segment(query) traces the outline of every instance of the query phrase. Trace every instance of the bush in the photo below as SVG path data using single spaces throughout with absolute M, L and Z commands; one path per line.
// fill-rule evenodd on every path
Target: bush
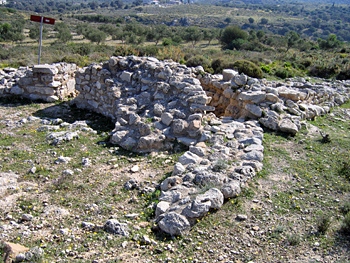
M 149 45 L 147 46 L 140 47 L 138 48 L 139 52 L 139 55 L 142 56 L 155 56 L 157 55 L 160 48 L 160 47 L 153 45 Z
M 187 60 L 186 65 L 186 66 L 191 67 L 202 66 L 206 72 L 213 73 L 213 68 L 212 70 L 210 60 L 201 55 L 196 55 Z
M 343 166 L 342 167 L 339 171 L 339 175 L 344 177 L 348 180 L 350 181 L 350 163 L 349 161 L 347 162 L 343 162 Z
M 164 38 L 162 42 L 162 45 L 165 46 L 169 46 L 173 45 L 173 42 L 171 38 Z
M 271 67 L 268 65 L 262 64 L 260 67 L 263 72 L 270 74 L 271 72 Z
M 73 43 L 72 44 L 68 44 L 68 46 L 70 46 L 74 54 L 75 53 L 76 53 L 82 56 L 86 56 L 90 54 L 92 51 L 92 44 L 90 43 L 83 43 L 79 44 Z
M 217 73 L 221 73 L 224 68 L 224 62 L 223 60 L 219 58 L 220 59 L 216 59 L 212 61 L 211 66 L 211 67 L 214 71 L 214 73 L 219 74 Z
M 69 55 L 65 56 L 61 59 L 62 60 L 57 62 L 59 62 L 74 63 L 79 66 L 82 67 L 86 66 L 90 63 L 87 57 L 85 56 L 81 56 L 76 54 L 74 55 Z
M 350 66 L 347 67 L 342 69 L 338 75 L 337 74 L 336 79 L 341 80 L 346 80 L 350 79 Z M 350 176 L 349 177 L 350 179 Z
M 287 236 L 287 243 L 292 246 L 295 246 L 299 244 L 300 242 L 300 236 L 296 234 L 290 234 L 288 235 Z
M 276 76 L 283 79 L 290 78 L 295 76 L 293 72 L 289 68 L 285 68 L 279 67 L 281 68 L 277 68 L 275 72 L 275 76 Z
M 331 223 L 331 216 L 327 214 L 321 214 L 317 219 L 317 224 L 316 226 L 318 233 L 324 235 L 329 228 L 329 227 Z
M 257 65 L 250 61 L 244 60 L 238 60 L 232 64 L 232 68 L 237 70 L 241 73 L 243 73 L 251 77 L 257 78 L 261 78 L 263 77 L 263 73 L 262 71 Z
M 336 64 L 331 65 L 324 63 L 326 64 L 322 64 L 316 65 L 311 68 L 310 67 L 309 74 L 312 76 L 314 76 L 322 78 L 331 78 L 339 74 L 340 70 L 340 66 Z
M 139 55 L 139 51 L 138 50 L 133 48 L 129 46 L 124 45 L 120 45 L 118 46 L 117 46 L 113 54 L 113 56 L 126 56 L 133 55 L 137 56 Z
M 342 232 L 347 235 L 350 235 L 350 212 L 348 212 L 345 216 L 343 220 L 341 228 L 341 232 Z
M 218 159 L 214 164 L 212 168 L 213 171 L 216 172 L 222 172 L 227 169 L 228 165 L 228 164 L 225 160 L 221 159 Z
M 348 214 L 350 211 L 350 200 L 346 202 L 345 202 L 340 209 L 341 213 L 344 215 Z

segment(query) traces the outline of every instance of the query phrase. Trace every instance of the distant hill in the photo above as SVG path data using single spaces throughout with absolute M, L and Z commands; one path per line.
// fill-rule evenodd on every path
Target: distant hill
M 249 4 L 270 5 L 279 5 L 297 3 L 307 3 L 334 4 L 350 4 L 349 0 L 292 0 L 294 1 L 280 0 L 275 1 L 273 0 L 195 0 L 196 3 L 203 4 L 216 4 L 223 5 L 227 4 L 231 5 L 238 4 L 236 5 Z

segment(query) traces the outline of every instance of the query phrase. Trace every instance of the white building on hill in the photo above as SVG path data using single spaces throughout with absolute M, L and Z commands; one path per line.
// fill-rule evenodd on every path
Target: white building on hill
M 7 0 L 0 0 L 0 5 L 5 5 L 7 2 Z
M 143 5 L 159 5 L 159 1 L 157 0 L 143 0 Z

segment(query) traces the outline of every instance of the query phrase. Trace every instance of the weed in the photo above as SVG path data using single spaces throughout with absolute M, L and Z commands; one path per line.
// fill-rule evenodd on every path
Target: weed
M 341 206 L 340 211 L 341 211 L 343 215 L 345 215 L 350 212 L 350 200 L 347 201 Z
M 343 166 L 342 167 L 339 171 L 339 175 L 344 177 L 348 180 L 350 181 L 350 163 L 349 161 L 347 162 L 343 162 Z
M 324 235 L 327 231 L 329 228 L 331 224 L 331 216 L 328 214 L 321 214 L 317 219 L 316 224 L 316 228 L 318 233 L 322 235 Z
M 348 212 L 345 216 L 342 222 L 341 229 L 340 229 L 342 233 L 347 234 L 345 235 L 350 235 L 350 212 Z
M 212 170 L 215 172 L 221 172 L 227 169 L 228 165 L 227 161 L 220 159 L 218 159 L 213 166 Z
M 276 239 L 280 238 L 283 232 L 285 232 L 286 229 L 285 226 L 281 225 L 278 225 L 272 230 L 271 234 L 271 238 Z
M 300 243 L 301 239 L 299 235 L 295 234 L 289 234 L 286 239 L 287 243 L 291 246 L 296 246 Z

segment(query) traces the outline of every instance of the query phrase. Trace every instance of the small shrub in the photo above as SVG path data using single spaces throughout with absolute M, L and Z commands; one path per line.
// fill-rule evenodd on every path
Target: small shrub
M 282 233 L 285 232 L 286 229 L 285 226 L 281 225 L 277 225 L 275 229 L 273 229 L 273 231 L 271 233 L 271 238 L 276 238 L 274 239 L 280 238 Z
M 218 58 L 218 59 L 213 60 L 211 64 L 212 69 L 213 69 L 216 74 L 221 73 L 223 69 L 224 61 L 222 59 Z
M 211 69 L 211 64 L 209 60 L 210 59 L 204 58 L 206 57 L 199 55 L 195 55 L 197 56 L 192 57 L 186 61 L 186 66 L 191 67 L 202 66 L 206 72 L 212 73 L 213 71 L 212 67 Z
M 113 56 L 126 56 L 133 55 L 137 56 L 139 55 L 139 51 L 136 49 L 126 45 L 118 45 L 115 50 L 113 54 Z
M 82 56 L 86 56 L 90 54 L 92 51 L 92 44 L 90 43 L 82 43 L 78 44 L 74 43 L 71 43 L 67 45 L 70 47 L 71 47 L 73 53 L 78 54 Z
M 343 68 L 340 72 L 336 77 L 336 79 L 341 80 L 345 80 L 350 79 L 350 66 L 346 66 L 348 67 Z
M 139 47 L 139 55 L 142 56 L 155 56 L 157 55 L 160 48 L 160 47 L 153 45 L 149 45 L 147 46 Z
M 262 71 L 257 65 L 250 61 L 244 60 L 238 60 L 232 64 L 232 67 L 237 70 L 241 73 L 243 73 L 251 77 L 257 78 L 261 78 L 263 77 L 263 73 Z
M 279 67 L 281 68 L 277 68 L 275 72 L 275 76 L 276 76 L 282 79 L 290 78 L 295 76 L 292 71 L 288 68 L 283 68 Z
M 264 65 L 264 64 L 260 66 L 261 70 L 265 73 L 266 73 L 270 74 L 271 72 L 271 67 L 268 65 Z
M 327 214 L 321 214 L 317 219 L 316 225 L 317 231 L 320 234 L 324 235 L 329 228 L 329 227 L 331 223 L 331 216 Z
M 343 166 L 342 167 L 339 171 L 339 175 L 345 177 L 346 179 L 350 181 L 350 162 L 343 162 Z
M 349 213 L 350 211 L 350 200 L 346 202 L 341 206 L 340 210 L 343 215 L 345 215 Z
M 228 165 L 226 161 L 221 159 L 217 160 L 213 166 L 212 170 L 215 172 L 220 172 L 225 170 L 226 168 L 227 170 Z
M 298 245 L 300 242 L 300 236 L 296 234 L 291 234 L 287 236 L 287 241 L 289 245 L 294 246 Z
M 171 38 L 164 38 L 162 42 L 162 45 L 165 46 L 169 46 L 173 45 L 173 42 Z
M 60 60 L 63 62 L 70 63 L 74 63 L 79 66 L 82 67 L 86 66 L 90 63 L 89 62 L 87 58 L 88 57 L 77 55 L 78 54 L 74 55 L 69 55 L 65 56 Z
M 348 212 L 345 216 L 343 220 L 341 228 L 341 232 L 347 235 L 350 235 L 350 212 Z
M 178 62 L 182 60 L 183 60 L 184 56 L 183 50 L 179 47 L 173 46 L 167 46 L 158 50 L 157 58 L 161 60 L 167 59 L 171 59 L 174 61 Z

